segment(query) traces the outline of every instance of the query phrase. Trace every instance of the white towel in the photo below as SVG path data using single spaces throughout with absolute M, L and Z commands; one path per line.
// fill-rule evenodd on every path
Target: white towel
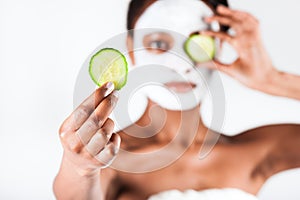
M 147 200 L 258 200 L 256 197 L 241 190 L 237 189 L 229 188 L 225 188 L 227 189 L 212 189 L 200 191 L 191 190 L 187 190 L 184 192 L 182 192 L 178 190 L 172 190 L 166 191 L 152 196 Z

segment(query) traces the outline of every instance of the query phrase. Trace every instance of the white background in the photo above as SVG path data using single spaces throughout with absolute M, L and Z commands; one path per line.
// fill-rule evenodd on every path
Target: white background
M 125 18 L 127 1 L 121 0 L 88 0 L 84 1 L 74 0 L 54 0 L 50 1 L 34 0 L 0 0 L 0 89 L 1 93 L 0 104 L 0 199 L 54 199 L 52 192 L 52 185 L 53 179 L 58 170 L 62 151 L 57 134 L 59 126 L 65 117 L 73 110 L 73 90 L 77 74 L 86 57 L 103 41 L 125 30 Z M 271 1 L 247 0 L 235 0 L 230 2 L 233 7 L 249 11 L 260 19 L 265 43 L 276 67 L 286 71 L 300 74 L 300 64 L 298 52 L 300 30 L 298 21 L 300 17 L 299 2 L 295 0 L 274 1 L 269 5 Z M 226 124 L 223 131 L 230 133 L 261 124 L 283 121 L 300 123 L 300 106 L 298 102 L 281 98 L 276 98 L 246 89 L 234 81 L 224 77 L 224 82 L 227 100 Z M 276 200 L 286 199 L 293 200 L 300 199 L 300 192 L 297 187 L 300 183 L 300 169 L 282 173 L 270 179 L 261 192 L 260 199 L 265 200 L 269 199 Z

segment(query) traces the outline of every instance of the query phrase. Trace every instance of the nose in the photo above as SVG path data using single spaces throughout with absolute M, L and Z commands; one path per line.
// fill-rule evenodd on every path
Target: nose
M 186 74 L 193 72 L 192 71 L 192 69 L 191 68 L 187 69 L 176 69 L 172 68 L 170 69 L 173 73 Z

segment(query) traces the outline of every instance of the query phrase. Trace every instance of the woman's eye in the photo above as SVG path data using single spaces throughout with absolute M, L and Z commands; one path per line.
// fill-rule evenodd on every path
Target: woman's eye
M 169 47 L 168 43 L 167 43 L 163 41 L 153 41 L 149 44 L 149 48 L 153 50 L 166 51 L 170 50 L 169 49 Z
M 165 32 L 155 32 L 147 35 L 143 38 L 143 44 L 147 51 L 154 54 L 159 54 L 164 53 L 172 49 L 174 44 L 174 40 L 172 36 L 169 34 Z

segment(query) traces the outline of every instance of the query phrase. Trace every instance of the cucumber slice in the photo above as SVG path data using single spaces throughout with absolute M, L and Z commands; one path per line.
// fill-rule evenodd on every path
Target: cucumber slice
M 195 62 L 201 63 L 202 62 L 207 62 L 213 59 L 215 55 L 216 50 L 215 45 L 215 41 L 212 37 L 203 35 L 195 34 L 194 34 L 187 39 L 184 45 L 184 49 L 188 56 Z
M 89 64 L 89 73 L 93 81 L 99 86 L 100 86 L 109 81 L 114 83 L 115 89 L 119 90 L 126 84 L 127 80 L 128 68 L 128 64 L 124 55 L 119 51 L 115 49 L 111 48 L 104 48 L 99 51 L 95 54 L 92 57 Z

